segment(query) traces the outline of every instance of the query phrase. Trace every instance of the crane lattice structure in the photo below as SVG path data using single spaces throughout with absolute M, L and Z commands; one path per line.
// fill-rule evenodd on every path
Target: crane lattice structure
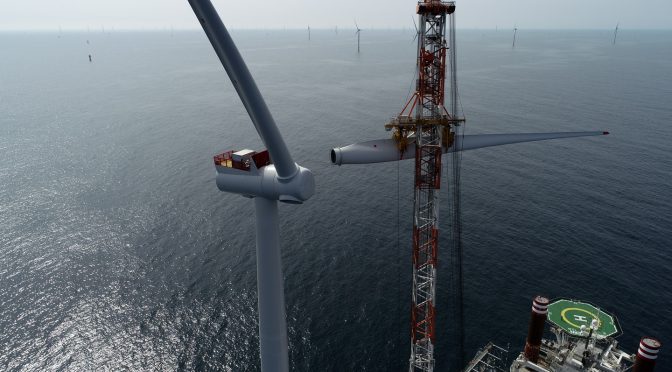
M 393 130 L 393 136 L 402 155 L 411 141 L 415 142 L 413 253 L 413 275 L 411 325 L 411 351 L 409 371 L 432 371 L 434 367 L 436 280 L 439 226 L 438 219 L 442 148 L 452 147 L 458 127 L 464 120 L 458 117 L 457 106 L 457 84 L 456 80 L 454 2 L 425 0 L 418 3 L 417 12 L 419 19 L 417 57 L 417 71 L 416 90 L 399 114 L 386 124 L 386 129 Z M 445 107 L 446 65 L 450 65 L 450 112 Z M 446 40 L 447 22 L 449 26 L 449 34 Z

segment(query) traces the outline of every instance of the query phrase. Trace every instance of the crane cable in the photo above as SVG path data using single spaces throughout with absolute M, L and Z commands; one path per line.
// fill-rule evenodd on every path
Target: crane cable
M 450 272 L 451 277 L 452 301 L 453 306 L 455 343 L 457 351 L 454 370 L 461 370 L 465 364 L 464 341 L 465 341 L 464 322 L 463 293 L 463 251 L 462 238 L 461 205 L 460 175 L 462 154 L 461 147 L 466 124 L 463 124 L 461 133 L 456 133 L 453 152 L 451 152 L 451 173 L 452 179 L 448 181 L 448 192 L 452 202 L 450 207 L 451 223 L 451 249 L 450 253 L 452 266 Z M 458 93 L 458 99 L 461 111 L 463 112 L 461 101 Z
M 397 172 L 397 188 L 396 192 L 397 200 L 396 230 L 397 258 L 398 263 L 397 266 L 397 302 L 396 300 L 397 308 L 397 319 L 402 319 L 402 311 L 401 272 L 401 268 L 402 266 L 401 261 L 402 255 L 400 251 L 400 184 L 399 175 L 400 177 L 399 161 L 396 162 Z M 403 341 L 402 327 L 398 327 L 398 344 L 396 345 L 401 345 Z

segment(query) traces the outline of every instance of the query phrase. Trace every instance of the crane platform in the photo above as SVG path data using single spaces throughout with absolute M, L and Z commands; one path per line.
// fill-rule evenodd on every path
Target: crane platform
M 460 123 L 465 122 L 465 118 L 453 118 L 448 115 L 444 115 L 440 117 L 417 118 L 409 115 L 402 115 L 392 118 L 391 118 L 389 122 L 385 124 L 385 129 L 388 131 L 395 128 L 400 128 L 408 130 L 413 130 L 419 126 L 450 126 L 459 125 Z

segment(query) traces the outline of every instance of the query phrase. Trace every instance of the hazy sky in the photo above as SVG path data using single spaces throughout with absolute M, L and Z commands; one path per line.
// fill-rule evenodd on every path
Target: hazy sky
M 457 0 L 457 28 L 513 28 L 514 24 L 521 28 L 577 28 L 581 29 L 612 28 L 619 22 L 622 29 L 672 29 L 672 0 L 565 0 L 561 1 L 533 0 Z M 186 0 L 0 0 L 0 30 L 31 29 L 54 30 L 83 29 L 101 30 L 103 26 L 108 30 L 135 29 L 161 29 L 173 27 L 177 29 L 197 29 L 199 26 Z M 305 28 L 308 24 L 313 28 L 354 28 L 354 18 L 362 28 L 394 28 L 413 27 L 411 17 L 414 13 L 416 0 L 278 0 L 214 0 L 215 5 L 228 28 Z

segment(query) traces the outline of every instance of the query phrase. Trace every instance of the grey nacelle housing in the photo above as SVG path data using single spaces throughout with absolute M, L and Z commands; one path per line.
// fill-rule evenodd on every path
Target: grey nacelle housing
M 299 204 L 308 199 L 314 194 L 315 186 L 314 178 L 312 172 L 308 169 L 297 165 L 297 170 L 293 176 L 284 179 L 278 177 L 276 169 L 273 165 L 269 165 L 257 170 L 253 168 L 249 171 L 218 172 L 216 180 L 217 186 L 221 191 L 235 193 L 250 197 L 263 197 L 272 200 L 277 200 L 288 203 L 295 204 Z

